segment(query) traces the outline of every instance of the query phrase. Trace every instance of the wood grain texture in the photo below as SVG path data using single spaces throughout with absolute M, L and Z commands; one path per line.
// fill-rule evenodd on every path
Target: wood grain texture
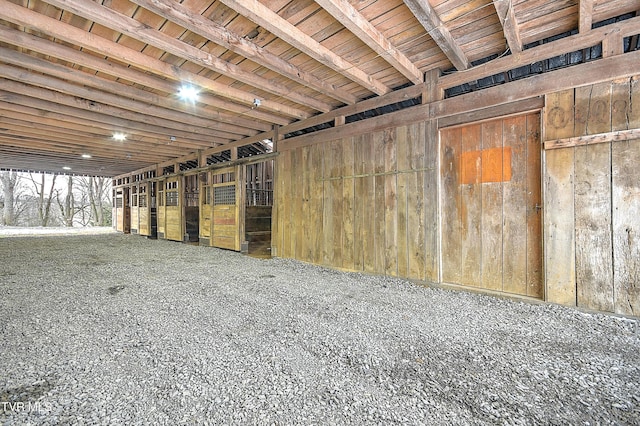
M 640 316 L 640 139 L 621 143 L 617 143 L 612 145 L 612 202 L 613 262 L 614 311 L 620 314 Z
M 342 158 L 343 167 L 341 172 L 342 180 L 342 262 L 341 267 L 349 270 L 353 270 L 355 266 L 355 239 L 360 237 L 354 234 L 355 193 L 354 164 L 354 143 L 353 138 L 347 138 L 342 141 L 343 153 L 343 160 Z
M 541 118 L 540 114 L 533 114 L 527 117 L 526 124 L 526 187 L 525 191 L 526 197 L 526 218 L 527 228 L 526 267 L 527 295 L 541 299 L 544 295 L 543 287 L 544 283 L 543 257 L 542 198 L 541 159 L 542 155 L 541 146 Z
M 503 201 L 502 182 L 492 182 L 483 184 L 482 195 L 482 221 L 481 225 L 482 245 L 482 287 L 494 290 L 503 290 L 502 269 L 502 262 L 503 252 L 502 241 Z M 482 149 L 500 148 L 502 144 L 502 121 L 495 121 L 482 124 Z
M 426 258 L 426 215 L 425 205 L 427 198 L 425 191 L 425 171 L 418 171 L 426 168 L 425 147 L 425 140 L 426 136 L 424 124 L 419 123 L 408 127 L 407 132 L 407 140 L 409 159 L 409 169 L 416 171 L 407 176 L 406 184 L 408 216 L 407 220 L 408 246 L 408 277 L 414 279 L 425 280 Z
M 441 167 L 443 192 L 440 200 L 442 207 L 442 278 L 444 282 L 459 283 L 462 277 L 461 258 L 461 224 L 460 207 L 461 201 L 458 194 L 458 177 L 461 148 L 461 129 L 454 129 L 442 133 L 441 137 L 442 149 L 442 156 Z
M 398 173 L 396 178 L 397 190 L 397 237 L 396 241 L 397 273 L 399 277 L 407 277 L 409 266 L 408 237 L 408 192 L 407 187 L 410 176 L 409 167 L 410 167 L 408 132 L 407 126 L 402 126 L 395 129 L 396 137 L 396 147 L 397 169 Z
M 511 154 L 511 179 L 506 178 L 503 187 L 504 204 L 503 213 L 503 288 L 505 292 L 520 294 L 527 294 L 527 211 L 529 207 L 527 203 L 527 172 L 534 172 L 527 165 L 527 115 L 504 119 L 504 148 L 510 148 Z M 536 241 L 540 241 L 540 236 L 531 235 Z M 540 174 L 536 172 L 536 177 L 540 179 Z
M 398 251 L 397 247 L 398 227 L 398 205 L 397 182 L 397 174 L 388 172 L 397 172 L 397 156 L 396 129 L 388 129 L 383 132 L 384 155 L 385 167 L 384 186 L 385 201 L 384 206 L 385 236 L 384 252 L 385 256 L 384 270 L 387 275 L 397 276 L 398 272 Z
M 426 122 L 423 134 L 425 139 L 424 146 L 426 170 L 424 174 L 424 182 L 425 232 L 425 278 L 433 282 L 440 282 L 440 259 L 441 255 L 439 246 L 440 242 L 440 195 L 439 185 L 440 163 L 440 142 L 438 129 L 436 120 L 431 120 Z
M 461 174 L 466 175 L 466 180 L 461 175 L 461 181 L 457 190 L 460 201 L 460 209 L 459 214 L 460 218 L 461 262 L 461 277 L 459 283 L 470 286 L 480 286 L 482 282 L 482 245 L 483 241 L 482 234 L 482 219 L 483 215 L 482 202 L 482 195 L 484 187 L 482 183 L 482 173 L 484 165 L 482 161 L 482 125 L 471 125 L 460 128 L 461 148 Z M 467 161 L 462 161 L 464 157 Z
M 575 167 L 575 226 L 577 301 L 578 306 L 613 312 L 613 285 L 611 215 L 611 144 L 600 144 L 599 145 L 580 147 L 576 148 Z

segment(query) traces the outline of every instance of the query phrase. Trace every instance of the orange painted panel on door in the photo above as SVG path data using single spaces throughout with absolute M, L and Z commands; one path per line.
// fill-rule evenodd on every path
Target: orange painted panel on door
M 461 178 L 460 184 L 471 184 L 495 182 L 507 182 L 511 180 L 512 173 L 511 166 L 511 147 L 506 147 L 502 148 L 498 147 L 476 151 L 463 152 L 461 155 L 461 170 L 460 174 Z

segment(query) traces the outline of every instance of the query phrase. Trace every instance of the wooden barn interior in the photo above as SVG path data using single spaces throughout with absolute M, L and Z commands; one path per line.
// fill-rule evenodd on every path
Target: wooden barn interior
M 113 222 L 118 231 L 266 256 L 290 258 L 341 270 L 396 276 L 422 282 L 551 302 L 604 312 L 640 317 L 640 0 L 95 0 L 0 0 L 0 168 L 113 177 Z

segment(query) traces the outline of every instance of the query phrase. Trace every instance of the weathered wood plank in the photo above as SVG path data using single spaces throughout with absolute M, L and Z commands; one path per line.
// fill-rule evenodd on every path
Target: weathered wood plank
M 362 236 L 363 250 L 363 267 L 365 272 L 376 272 L 376 240 L 378 237 L 376 234 L 376 217 L 377 213 L 376 206 L 376 179 L 373 175 L 375 170 L 376 158 L 376 148 L 374 144 L 374 137 L 371 133 L 363 135 L 363 171 L 365 175 L 362 179 L 363 183 L 362 187 L 362 191 L 359 195 L 363 200 L 363 232 Z
M 485 182 L 482 189 L 482 230 L 481 234 L 482 242 L 482 287 L 494 290 L 503 290 L 502 266 L 503 252 L 502 246 L 503 232 L 502 228 L 503 214 L 502 210 L 503 204 L 503 182 Z M 482 150 L 502 147 L 502 120 L 482 124 Z M 483 163 L 481 179 L 484 183 L 487 172 L 493 173 L 495 168 Z M 502 152 L 496 156 L 496 162 L 502 165 Z
M 628 115 L 629 125 L 629 129 L 635 129 L 640 128 L 640 76 L 636 76 L 631 78 L 630 82 L 631 98 Z
M 408 277 L 414 279 L 425 280 L 425 264 L 426 260 L 425 245 L 425 184 L 425 171 L 416 171 L 408 176 L 406 183 L 407 200 L 408 260 Z M 407 140 L 410 160 L 409 169 L 414 170 L 423 170 L 425 166 L 425 130 L 423 122 L 408 126 L 407 133 Z
M 482 227 L 482 194 L 483 190 L 482 177 L 482 160 L 481 156 L 482 142 L 482 125 L 469 125 L 461 128 L 460 132 L 461 142 L 461 182 L 458 189 L 460 204 L 461 244 L 461 275 L 459 283 L 471 286 L 480 286 L 482 282 Z
M 504 119 L 503 125 L 504 133 L 503 137 L 505 149 L 510 148 L 511 152 L 511 180 L 503 183 L 503 289 L 506 292 L 527 295 L 527 196 L 526 192 L 527 174 L 531 169 L 527 163 L 527 115 Z
M 332 175 L 332 171 L 334 159 L 332 153 L 332 146 L 331 142 L 322 144 L 324 161 L 323 176 L 323 264 L 329 266 L 333 266 L 334 250 L 334 236 L 333 229 L 334 225 L 333 202 L 334 194 L 333 187 L 329 179 Z
M 576 305 L 575 246 L 574 179 L 575 175 L 575 148 L 567 148 L 545 152 L 544 225 L 545 232 L 544 249 L 545 280 L 546 284 L 545 299 L 551 302 L 568 305 Z M 546 101 L 544 125 L 544 140 L 574 137 L 574 106 L 575 94 L 573 89 L 546 95 Z
M 600 144 L 576 148 L 575 163 L 576 178 L 575 183 L 575 211 L 577 300 L 578 306 L 612 312 L 614 308 L 613 299 L 613 271 L 611 221 L 611 144 Z
M 424 174 L 424 186 L 423 191 L 424 197 L 425 243 L 425 278 L 433 282 L 439 282 L 440 254 L 439 250 L 440 234 L 440 218 L 439 199 L 440 195 L 439 186 L 440 163 L 439 138 L 439 133 L 436 120 L 430 120 L 425 123 L 424 130 L 421 134 L 424 138 L 425 164 L 427 170 Z
M 527 115 L 526 126 L 526 220 L 527 228 L 526 267 L 527 295 L 539 298 L 543 298 L 543 265 L 542 240 L 543 236 L 542 221 L 541 159 L 542 155 L 540 142 L 541 138 L 540 125 L 540 113 Z
M 342 161 L 343 165 L 341 174 L 343 177 L 342 184 L 342 263 L 340 266 L 349 270 L 353 270 L 355 266 L 354 251 L 354 239 L 361 236 L 354 236 L 354 213 L 355 207 L 354 166 L 354 146 L 353 137 L 342 139 L 343 157 Z
M 291 177 L 292 169 L 292 152 L 281 153 L 279 158 L 277 159 L 282 161 L 281 166 L 282 173 L 279 173 L 279 179 L 281 179 L 281 186 L 283 195 L 280 206 L 282 213 L 280 220 L 280 226 L 282 237 L 282 244 L 281 248 L 282 252 L 282 257 L 291 258 L 293 257 L 292 248 L 292 238 L 293 236 L 291 226 L 292 220 L 291 215 L 292 205 L 291 207 L 292 195 Z
M 397 177 L 397 239 L 396 243 L 397 257 L 397 274 L 401 277 L 408 277 L 409 260 L 408 243 L 408 180 L 413 177 L 408 171 L 410 167 L 409 149 L 407 132 L 408 132 L 407 126 L 402 126 L 395 129 L 396 137 L 396 150 L 397 168 L 398 172 Z
M 442 280 L 449 283 L 459 283 L 461 278 L 461 233 L 460 210 L 459 178 L 461 145 L 461 129 L 444 130 L 441 134 L 442 154 L 441 170 L 443 191 L 441 199 L 442 211 Z
M 385 274 L 395 276 L 398 274 L 398 255 L 397 240 L 398 232 L 397 228 L 398 224 L 398 211 L 397 174 L 393 173 L 384 175 L 384 183 L 385 201 L 384 205 L 385 229 Z M 384 155 L 385 167 L 385 173 L 397 172 L 397 154 L 396 129 L 388 129 L 383 132 Z
M 612 145 L 612 203 L 613 207 L 612 218 L 614 266 L 614 312 L 627 315 L 640 316 L 640 139 Z
M 591 135 L 557 139 L 545 142 L 545 150 L 564 148 L 605 143 L 631 140 L 640 137 L 640 129 L 631 129 L 627 130 L 621 130 L 617 131 Z
M 311 212 L 310 201 L 311 170 L 310 153 L 311 147 L 307 146 L 298 150 L 300 153 L 300 167 L 297 173 L 299 179 L 297 184 L 298 188 L 298 198 L 301 208 L 298 212 L 298 216 L 296 220 L 298 226 L 296 242 L 298 247 L 297 252 L 297 259 L 310 262 L 312 257 L 310 247 L 312 235 L 315 231 L 315 223 L 310 222 L 310 216 Z
M 332 141 L 329 146 L 331 150 L 329 154 L 332 158 L 331 178 L 330 182 L 332 195 L 332 200 L 333 228 L 327 228 L 328 232 L 333 232 L 333 257 L 329 266 L 341 267 L 343 256 L 343 241 L 344 237 L 343 226 L 343 207 L 344 203 L 343 196 L 343 172 L 344 168 L 343 151 L 344 147 L 341 139 Z
M 327 231 L 323 227 L 324 222 L 323 211 L 323 184 L 322 180 L 324 151 L 322 145 L 318 144 L 311 147 L 310 158 L 311 168 L 310 183 L 311 187 L 310 194 L 311 198 L 310 203 L 310 214 L 309 219 L 312 225 L 311 241 L 310 246 L 312 251 L 311 256 L 311 261 L 317 264 L 321 264 L 323 260 L 323 234 Z
M 291 159 L 291 177 L 290 181 L 291 189 L 291 198 L 289 202 L 292 204 L 291 214 L 292 240 L 292 257 L 298 259 L 304 260 L 304 250 L 303 243 L 305 231 L 304 226 L 305 219 L 302 214 L 303 208 L 303 189 L 304 185 L 303 156 L 303 148 L 292 151 Z
M 375 161 L 374 166 L 375 179 L 374 183 L 375 199 L 374 204 L 375 212 L 374 221 L 375 245 L 374 249 L 375 255 L 375 273 L 385 273 L 385 250 L 386 246 L 385 235 L 386 228 L 385 227 L 385 177 L 383 174 L 385 171 L 385 153 L 384 132 L 377 132 L 373 134 L 373 153 Z
M 364 270 L 364 247 L 366 243 L 365 238 L 364 208 L 368 194 L 364 192 L 365 156 L 365 142 L 364 135 L 360 135 L 353 138 L 354 163 L 354 190 L 353 213 L 353 231 L 354 239 L 353 243 L 354 249 L 354 270 L 359 271 Z
M 630 79 L 624 79 L 622 80 L 617 80 L 612 82 L 611 87 L 611 131 L 616 132 L 614 131 L 629 130 L 629 113 L 631 97 L 631 90 Z

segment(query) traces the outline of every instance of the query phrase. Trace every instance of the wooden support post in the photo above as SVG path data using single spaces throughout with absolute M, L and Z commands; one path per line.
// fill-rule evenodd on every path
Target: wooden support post
M 623 39 L 619 32 L 614 32 L 603 39 L 602 44 L 602 54 L 604 58 L 615 56 L 624 53 L 624 46 Z
M 277 152 L 278 150 L 278 143 L 283 139 L 283 135 L 280 134 L 280 126 L 274 125 L 273 128 L 273 141 L 272 139 L 273 147 L 273 152 Z
M 206 167 L 207 165 L 206 157 L 207 157 L 203 151 L 201 149 L 197 151 L 197 155 L 198 167 Z
M 345 116 L 337 116 L 336 118 L 335 116 L 334 123 L 335 127 L 337 127 L 345 124 L 346 120 L 345 121 Z
M 230 148 L 230 160 L 233 161 L 238 159 L 238 148 L 234 146 Z

